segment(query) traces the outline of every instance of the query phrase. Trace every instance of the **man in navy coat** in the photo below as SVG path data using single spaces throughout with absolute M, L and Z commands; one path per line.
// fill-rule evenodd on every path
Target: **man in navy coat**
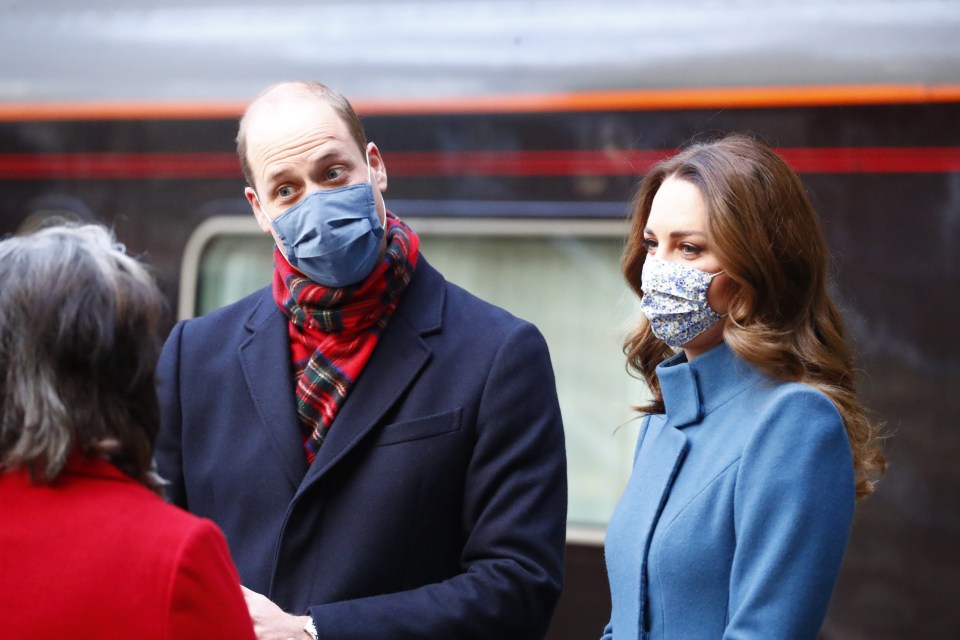
M 445 281 L 418 251 L 415 233 L 386 211 L 381 193 L 387 188 L 387 173 L 377 146 L 368 142 L 350 104 L 334 91 L 316 83 L 285 83 L 267 88 L 250 106 L 241 121 L 238 149 L 248 186 L 245 192 L 260 226 L 276 241 L 274 284 L 212 314 L 177 324 L 166 342 L 159 368 L 162 425 L 156 458 L 172 501 L 219 524 L 227 537 L 259 638 L 390 639 L 418 638 L 528 640 L 544 637 L 561 588 L 565 537 L 566 475 L 563 432 L 547 345 L 535 327 Z

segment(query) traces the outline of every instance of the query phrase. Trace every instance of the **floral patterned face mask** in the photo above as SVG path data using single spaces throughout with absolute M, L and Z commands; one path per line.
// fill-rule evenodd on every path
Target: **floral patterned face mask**
M 639 307 L 650 323 L 654 334 L 671 347 L 678 348 L 692 340 L 723 318 L 708 305 L 707 292 L 713 278 L 723 272 L 710 273 L 679 263 L 648 257 L 643 266 L 641 282 L 644 294 Z

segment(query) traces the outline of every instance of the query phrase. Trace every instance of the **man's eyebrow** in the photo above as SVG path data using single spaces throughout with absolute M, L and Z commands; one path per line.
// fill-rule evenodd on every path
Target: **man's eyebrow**
M 270 171 L 265 177 L 264 182 L 268 187 L 284 178 L 291 170 L 288 168 L 284 167 L 282 168 Z
M 318 165 L 322 165 L 332 161 L 337 161 L 346 162 L 345 158 L 346 154 L 340 149 L 331 149 L 314 158 L 311 164 L 314 168 Z M 265 184 L 271 185 L 282 179 L 293 170 L 288 167 L 282 167 L 268 173 L 265 178 Z

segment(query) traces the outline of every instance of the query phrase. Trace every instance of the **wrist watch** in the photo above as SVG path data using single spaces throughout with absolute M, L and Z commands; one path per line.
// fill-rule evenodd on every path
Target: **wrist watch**
M 318 640 L 318 636 L 316 628 L 312 616 L 308 616 L 308 620 L 303 627 L 303 631 L 313 640 Z

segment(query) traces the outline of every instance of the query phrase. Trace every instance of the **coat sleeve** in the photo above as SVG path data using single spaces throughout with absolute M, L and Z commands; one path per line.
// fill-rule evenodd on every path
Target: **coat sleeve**
M 774 629 L 777 636 L 799 640 L 816 638 L 824 619 L 843 556 L 851 525 L 855 494 L 852 457 L 842 419 L 828 397 L 808 387 L 788 385 L 789 391 L 762 410 L 761 426 L 746 445 L 740 463 L 734 499 L 734 520 L 736 543 L 731 572 L 728 610 L 729 620 L 723 639 L 734 640 L 769 638 Z
M 158 472 L 168 483 L 165 487 L 165 494 L 168 501 L 185 509 L 188 508 L 183 478 L 181 440 L 182 429 L 180 395 L 180 350 L 184 322 L 175 325 L 164 345 L 157 368 L 157 387 L 161 420 L 161 427 L 157 437 L 155 456 Z
M 253 625 L 240 588 L 239 578 L 233 564 L 223 535 L 213 523 L 207 520 L 197 519 L 197 523 L 183 542 L 170 585 L 167 632 L 163 637 L 173 640 L 188 638 L 235 640 L 255 640 Z
M 502 343 L 488 373 L 479 408 L 473 453 L 467 469 L 464 502 L 465 537 L 461 555 L 462 572 L 445 581 L 402 592 L 314 606 L 309 609 L 320 636 L 344 640 L 437 638 L 519 640 L 533 640 L 544 637 L 562 585 L 567 492 L 564 438 L 553 373 L 546 343 L 532 324 L 524 323 L 513 330 Z

